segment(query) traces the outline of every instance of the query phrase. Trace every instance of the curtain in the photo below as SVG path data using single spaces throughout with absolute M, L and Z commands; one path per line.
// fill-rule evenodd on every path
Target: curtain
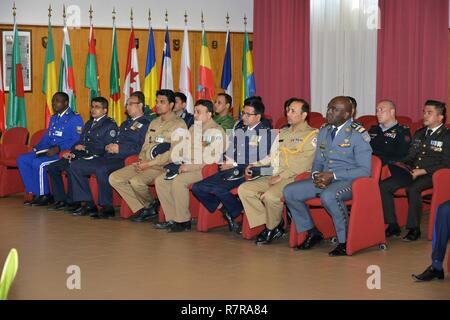
M 325 114 L 328 103 L 333 97 L 340 95 L 352 96 L 358 101 L 357 116 L 369 114 L 374 114 L 376 93 L 377 34 L 378 16 L 378 0 L 313 0 L 311 4 L 311 101 L 313 110 Z
M 448 98 L 448 33 L 449 5 L 448 0 L 380 0 L 381 20 L 381 28 L 378 34 L 379 43 L 378 50 L 377 85 L 377 100 L 390 99 L 397 103 L 397 114 L 411 117 L 415 121 L 422 119 L 422 110 L 424 103 L 427 99 L 434 99 L 446 102 Z
M 266 114 L 270 115 L 274 122 L 284 115 L 283 102 L 293 96 L 310 100 L 310 18 L 310 0 L 254 0 L 253 50 L 255 79 L 256 83 L 256 94 L 261 96 L 266 107 Z

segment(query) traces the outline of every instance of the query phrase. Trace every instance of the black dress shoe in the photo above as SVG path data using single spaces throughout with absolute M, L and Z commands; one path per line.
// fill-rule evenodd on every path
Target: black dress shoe
M 412 228 L 414 229 L 409 229 L 409 230 L 406 236 L 403 237 L 403 240 L 408 242 L 412 241 L 416 241 L 417 240 L 421 237 L 421 233 L 419 228 Z
M 430 266 L 421 274 L 417 275 L 413 274 L 412 276 L 415 281 L 418 282 L 426 281 L 430 281 L 436 278 L 439 279 L 444 279 L 444 271 L 442 270 L 438 270 L 432 266 Z
M 392 223 L 394 224 L 389 224 L 387 229 L 385 230 L 385 234 L 386 238 L 394 236 L 395 237 L 399 237 L 401 233 L 401 230 L 398 224 L 396 223 Z
M 66 214 L 67 213 L 71 214 L 75 211 L 79 209 L 81 206 L 81 204 L 79 203 L 67 203 L 63 210 L 64 210 Z
M 302 244 L 298 246 L 297 247 L 298 250 L 308 250 L 312 248 L 314 246 L 319 243 L 323 240 L 323 238 L 322 234 L 318 233 L 309 233 L 308 236 Z
M 47 208 L 48 211 L 60 211 L 64 210 L 65 206 L 66 208 L 66 203 L 63 201 L 59 201 L 55 203 Z
M 169 229 L 172 225 L 176 223 L 175 221 L 171 220 L 169 221 L 168 221 L 160 223 L 156 223 L 155 226 L 156 229 Z
M 270 230 L 266 228 L 264 228 L 264 230 L 257 236 L 256 241 L 256 242 L 260 242 L 264 241 L 267 237 L 267 235 Z
M 32 206 L 32 204 L 38 201 L 39 197 L 37 196 L 33 196 L 32 199 L 28 200 L 23 203 L 25 207 L 26 206 Z
M 233 231 L 237 229 L 237 224 L 234 219 L 230 214 L 230 213 L 226 211 L 224 207 L 223 206 L 220 210 L 222 213 L 224 219 L 226 220 L 228 225 L 229 231 Z
M 41 195 L 38 200 L 30 204 L 33 206 L 46 206 L 53 203 L 54 201 L 53 196 L 49 195 Z
M 154 207 L 150 207 L 148 208 L 144 208 L 138 211 L 138 213 L 130 218 L 131 221 L 135 222 L 139 222 L 139 223 L 147 221 L 152 219 L 158 216 L 158 212 L 157 211 L 156 212 Z
M 329 256 L 345 256 L 347 255 L 346 250 L 346 243 L 339 243 L 335 249 L 330 252 L 329 251 Z
M 84 216 L 88 215 L 92 217 L 98 214 L 98 212 L 97 207 L 93 207 L 81 206 L 78 210 L 74 211 L 72 215 L 75 216 Z
M 284 232 L 283 228 L 279 227 L 275 227 L 277 228 L 271 230 L 269 229 L 265 229 L 268 230 L 264 238 L 262 237 L 258 237 L 255 243 L 257 245 L 264 245 L 269 244 L 274 240 L 278 239 L 283 236 L 285 232 Z
M 106 219 L 113 218 L 115 215 L 115 211 L 113 207 L 111 206 L 106 206 L 108 207 L 104 207 L 99 211 L 101 212 L 91 214 L 90 217 L 96 219 Z
M 242 223 L 236 223 L 236 229 L 233 231 L 238 235 L 242 235 Z
M 176 222 L 173 224 L 167 229 L 169 233 L 182 232 L 191 230 L 191 221 L 186 221 L 188 222 L 182 222 L 180 223 Z

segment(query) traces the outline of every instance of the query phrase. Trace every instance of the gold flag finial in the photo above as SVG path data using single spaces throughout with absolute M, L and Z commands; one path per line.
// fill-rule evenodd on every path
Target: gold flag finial
M 114 8 L 113 6 L 112 15 L 113 24 L 115 24 L 116 14 L 115 6 Z
M 93 12 L 94 12 L 92 8 L 92 5 L 90 5 L 89 14 L 90 24 L 92 25 Z
M 16 9 L 17 9 L 14 1 L 13 5 L 13 9 L 12 7 L 13 11 L 13 16 L 15 20 L 16 14 Z
M 168 22 L 168 11 L 166 8 L 165 15 L 165 21 L 167 25 Z
M 149 9 L 148 12 L 148 20 L 150 26 L 151 24 L 151 19 L 152 21 L 151 14 L 151 9 Z
M 188 17 L 187 12 L 185 9 L 184 20 L 185 24 L 187 24 L 187 19 Z
M 204 22 L 204 18 L 203 11 L 201 11 L 201 22 L 203 28 Z
M 229 14 L 227 11 L 226 22 L 227 26 L 229 26 L 229 22 L 230 18 Z
M 65 4 L 63 4 L 63 16 L 62 14 L 63 17 L 64 22 L 66 19 L 66 11 Z
M 48 13 L 49 21 L 52 15 L 52 9 L 50 4 L 48 9 Z
M 244 22 L 245 28 L 247 25 L 247 18 L 245 13 L 244 15 Z

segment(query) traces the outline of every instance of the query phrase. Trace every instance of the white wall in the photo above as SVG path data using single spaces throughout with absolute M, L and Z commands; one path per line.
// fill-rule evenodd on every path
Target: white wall
M 63 3 L 67 7 L 74 4 L 81 9 L 81 26 L 89 26 L 89 7 L 91 3 L 94 11 L 93 18 L 94 27 L 111 27 L 112 23 L 111 14 L 114 5 L 116 9 L 116 23 L 117 27 L 129 28 L 130 24 L 130 8 L 133 7 L 134 17 L 134 27 L 139 28 L 148 28 L 148 11 L 150 7 L 152 14 L 152 24 L 154 29 L 165 29 L 165 11 L 168 10 L 169 30 L 184 29 L 184 13 L 187 9 L 188 17 L 188 23 L 190 30 L 201 30 L 201 10 L 203 10 L 206 30 L 213 31 L 226 31 L 225 17 L 228 11 L 230 18 L 230 30 L 238 32 L 244 30 L 243 17 L 245 12 L 248 18 L 247 29 L 250 33 L 253 29 L 253 0 L 140 0 L 64 0 L 15 0 L 17 9 L 17 23 L 31 25 L 48 25 L 48 7 L 51 3 L 53 11 L 52 25 L 63 25 L 62 10 Z M 13 0 L 0 0 L 0 23 L 7 24 L 12 23 L 12 12 Z

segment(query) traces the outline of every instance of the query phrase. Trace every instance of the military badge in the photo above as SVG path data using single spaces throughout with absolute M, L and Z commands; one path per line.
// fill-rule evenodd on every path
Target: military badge
M 110 136 L 114 138 L 115 137 L 117 133 L 116 134 L 116 130 L 110 130 L 109 135 L 110 133 Z
M 82 132 L 82 127 L 81 126 L 77 126 L 76 128 L 76 132 L 79 134 L 83 133 Z

